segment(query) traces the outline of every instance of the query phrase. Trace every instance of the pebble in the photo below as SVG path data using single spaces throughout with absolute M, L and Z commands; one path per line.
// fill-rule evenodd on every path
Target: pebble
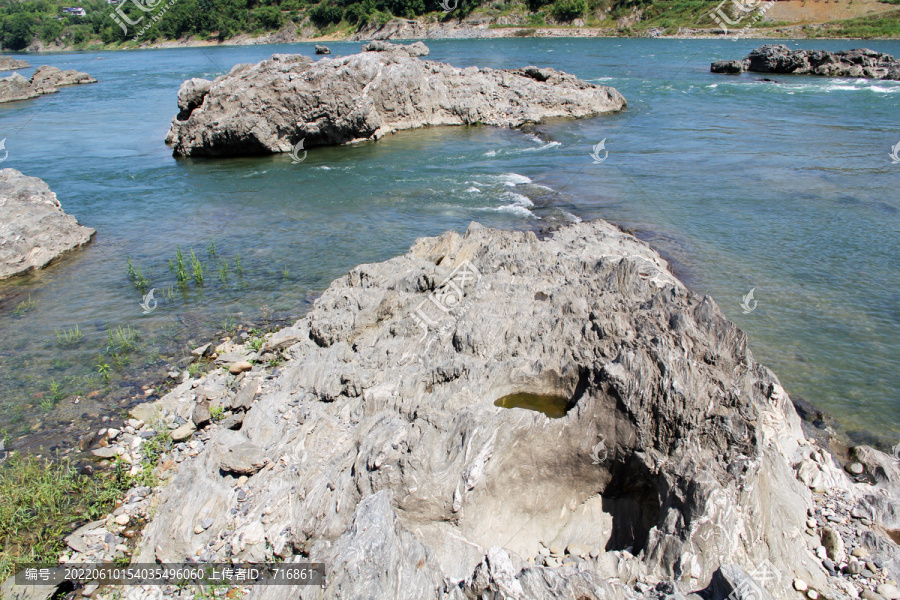
M 811 589 L 806 592 L 807 597 L 811 600 L 817 600 L 819 596 L 818 592 L 817 591 Z
M 860 575 L 866 579 L 870 579 L 874 577 L 875 575 L 873 572 L 866 568 L 861 571 Z
M 204 529 L 199 523 L 194 529 L 194 533 L 197 534 L 203 533 Z
M 183 442 L 191 437 L 191 436 L 195 430 L 193 423 L 186 423 L 173 430 L 171 436 L 173 441 L 178 442 Z
M 794 589 L 798 591 L 803 592 L 807 590 L 808 586 L 806 582 L 798 578 L 799 579 L 794 579 L 793 584 Z
M 115 439 L 121 432 L 121 430 L 114 428 L 108 428 L 106 431 L 106 435 L 108 439 Z
M 855 547 L 851 552 L 851 556 L 859 558 L 866 557 L 868 553 L 866 549 L 862 547 Z
M 864 472 L 864 468 L 862 464 L 858 462 L 854 462 L 846 465 L 846 470 L 850 473 L 855 475 L 859 475 Z
M 822 563 L 824 568 L 832 575 L 835 571 L 835 566 L 833 561 L 827 558 L 822 561 Z
M 95 583 L 88 583 L 82 588 L 81 593 L 82 596 L 90 596 L 99 589 L 99 584 Z
M 874 573 L 878 571 L 879 570 L 877 566 L 872 562 L 867 560 L 866 564 L 866 568 Z
M 118 525 L 122 525 L 123 526 L 128 524 L 130 520 L 130 519 L 129 515 L 123 513 L 115 517 L 115 521 Z
M 549 547 L 550 553 L 555 556 L 559 556 L 563 555 L 564 551 L 563 547 L 555 544 Z M 240 498 L 240 493 L 239 495 L 239 500 Z
M 860 563 L 857 561 L 853 561 L 849 563 L 846 569 L 846 572 L 852 575 L 858 575 L 862 569 Z
M 252 364 L 246 361 L 240 361 L 232 364 L 229 368 L 229 372 L 235 375 L 248 371 L 252 370 Z
M 816 529 L 817 523 L 815 519 L 808 519 L 806 523 L 808 528 L 812 529 Z
M 201 527 L 205 530 L 209 528 L 213 523 L 213 519 L 211 518 L 206 518 L 201 521 Z

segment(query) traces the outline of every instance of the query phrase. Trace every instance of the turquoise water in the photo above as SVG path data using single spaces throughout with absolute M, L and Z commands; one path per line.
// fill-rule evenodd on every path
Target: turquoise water
M 2 164 L 45 179 L 71 215 L 99 231 L 92 245 L 42 272 L 0 284 L 0 428 L 20 443 L 58 443 L 65 430 L 164 390 L 144 392 L 142 384 L 159 381 L 190 348 L 240 323 L 272 325 L 301 316 L 319 291 L 356 264 L 383 260 L 405 251 L 417 237 L 463 228 L 472 220 L 500 228 L 537 228 L 578 219 L 605 218 L 636 232 L 671 259 L 682 279 L 695 291 L 712 295 L 727 316 L 749 333 L 754 354 L 777 373 L 789 392 L 830 412 L 854 439 L 894 444 L 900 435 L 898 344 L 900 337 L 900 201 L 897 197 L 900 169 L 887 155 L 900 138 L 900 83 L 784 76 L 727 76 L 708 73 L 711 60 L 743 57 L 762 41 L 613 39 L 430 40 L 431 58 L 462 66 L 517 67 L 530 64 L 553 67 L 619 89 L 630 103 L 622 115 L 544 124 L 521 132 L 486 128 L 442 128 L 400 133 L 374 144 L 310 150 L 304 163 L 292 164 L 288 156 L 224 160 L 174 159 L 162 140 L 175 113 L 178 84 L 190 77 L 213 78 L 237 63 L 257 61 L 283 51 L 313 55 L 313 44 L 39 55 L 28 61 L 87 71 L 101 83 L 63 89 L 59 94 L 0 106 L 0 137 L 5 137 L 9 158 Z M 167 265 L 179 246 L 206 263 L 205 285 L 178 286 Z M 159 306 L 147 315 L 139 307 L 143 295 L 126 276 L 126 256 L 148 276 Z M 805 41 L 791 46 L 834 50 L 862 45 L 900 56 L 900 42 Z M 108 328 L 131 327 L 141 349 L 115 357 L 108 352 Z M 84 338 L 72 345 L 60 345 L 56 333 L 77 326 Z M 608 159 L 593 165 L 591 147 L 605 138 Z M 746 315 L 739 303 L 752 288 L 758 305 Z M 333 43 L 334 54 L 357 52 L 360 44 Z M 228 262 L 227 282 L 216 272 Z M 236 273 L 235 257 L 240 256 L 244 274 Z M 98 368 L 109 365 L 108 384 Z M 216 255 L 206 252 L 214 239 Z

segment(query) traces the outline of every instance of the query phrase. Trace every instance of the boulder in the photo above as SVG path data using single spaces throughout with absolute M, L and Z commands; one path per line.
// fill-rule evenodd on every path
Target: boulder
M 323 45 L 316 45 L 315 48 L 315 54 L 320 55 L 332 54 L 329 48 Z
M 0 71 L 8 71 L 12 70 L 25 69 L 31 66 L 27 61 L 6 56 L 0 56 Z
M 393 131 L 427 126 L 480 124 L 514 127 L 558 117 L 580 118 L 621 110 L 627 102 L 614 88 L 595 85 L 554 70 L 533 68 L 506 70 L 470 68 L 462 69 L 443 63 L 419 60 L 405 51 L 369 52 L 314 62 L 307 56 L 278 54 L 253 66 L 241 65 L 210 83 L 208 91 L 194 80 L 186 81 L 179 92 L 179 110 L 165 139 L 176 156 L 243 156 L 290 152 L 301 139 L 305 148 L 378 138 Z
M 79 225 L 74 217 L 64 212 L 57 197 L 41 179 L 24 175 L 15 169 L 8 168 L 0 170 L 0 279 L 43 267 L 67 252 L 87 244 L 95 233 L 94 229 Z
M 58 92 L 57 87 L 82 84 L 95 83 L 98 81 L 86 73 L 73 70 L 68 70 L 64 71 L 56 67 L 50 66 L 39 66 L 32 76 L 30 83 L 39 94 L 46 94 Z
M 857 49 L 835 52 L 819 50 L 793 50 L 782 44 L 767 44 L 754 50 L 742 61 L 717 61 L 712 63 L 710 71 L 718 73 L 738 73 L 745 71 L 776 73 L 810 74 L 833 77 L 861 77 L 877 79 L 900 80 L 900 61 L 891 55 L 867 49 Z
M 180 463 L 134 553 L 134 563 L 177 561 L 196 554 L 195 524 L 209 517 L 223 549 L 212 561 L 250 556 L 267 561 L 296 554 L 328 566 L 327 584 L 293 591 L 303 598 L 635 598 L 634 581 L 654 581 L 675 596 L 706 588 L 719 570 L 718 588 L 734 590 L 751 579 L 776 598 L 789 597 L 791 581 L 798 577 L 819 591 L 829 586 L 819 561 L 809 559 L 804 534 L 813 494 L 795 478 L 794 466 L 811 453 L 791 401 L 773 373 L 755 361 L 744 333 L 725 318 L 712 299 L 692 293 L 673 276 L 666 261 L 641 241 L 602 220 L 562 226 L 540 240 L 533 232 L 492 230 L 473 223 L 466 231 L 417 240 L 408 253 L 382 263 L 360 265 L 332 283 L 300 322 L 290 358 L 262 384 L 238 431 L 213 427 L 204 453 Z M 556 551 L 596 549 L 596 560 L 543 556 L 551 545 Z M 288 598 L 287 587 L 255 588 L 255 599 Z M 757 577 L 760 564 L 778 576 Z M 232 474 L 248 477 L 235 488 Z
M 177 103 L 180 110 L 178 118 L 186 119 L 194 109 L 201 105 L 212 84 L 210 80 L 199 78 L 193 78 L 184 82 L 179 89 Z
M 31 84 L 28 79 L 17 73 L 4 78 L 0 78 L 0 103 L 15 101 L 33 98 L 40 95 Z

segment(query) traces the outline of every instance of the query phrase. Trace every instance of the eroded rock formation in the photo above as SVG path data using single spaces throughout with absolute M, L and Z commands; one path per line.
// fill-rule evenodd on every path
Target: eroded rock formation
M 74 217 L 64 212 L 57 197 L 41 179 L 24 175 L 15 169 L 8 168 L 0 170 L 0 279 L 31 270 L 41 268 L 64 253 L 88 243 L 96 230 L 79 225 Z
M 421 60 L 410 55 L 421 50 L 416 44 L 314 62 L 302 55 L 278 55 L 254 65 L 236 65 L 229 73 L 201 86 L 196 78 L 184 83 L 179 93 L 179 110 L 165 139 L 176 156 L 236 156 L 288 152 L 302 139 L 306 148 L 365 139 L 377 139 L 392 131 L 436 125 L 483 124 L 506 127 L 514 127 L 554 117 L 586 117 L 622 109 L 627 102 L 614 88 L 597 86 L 556 70 L 533 67 L 509 70 L 469 68 L 461 69 L 443 63 Z
M 723 316 L 711 299 L 694 295 L 671 275 L 664 260 L 639 240 L 600 221 L 567 226 L 541 241 L 532 232 L 500 232 L 473 224 L 465 233 L 420 239 L 406 255 L 382 263 L 361 265 L 331 285 L 305 319 L 271 337 L 260 353 L 286 351 L 291 359 L 271 378 L 259 366 L 239 376 L 236 392 L 215 372 L 205 384 L 187 382 L 157 403 L 140 407 L 141 419 L 191 419 L 192 405 L 201 398 L 242 416 L 239 421 L 213 429 L 161 493 L 158 511 L 146 530 L 134 562 L 161 562 L 294 559 L 327 564 L 327 587 L 255 587 L 250 598 L 511 598 L 679 598 L 707 587 L 711 598 L 762 590 L 755 597 L 787 598 L 794 578 L 827 597 L 844 597 L 808 546 L 814 499 L 827 491 L 851 505 L 861 497 L 844 473 L 804 438 L 796 411 L 774 375 L 752 359 L 746 336 Z M 872 520 L 888 525 L 897 496 L 874 493 Z

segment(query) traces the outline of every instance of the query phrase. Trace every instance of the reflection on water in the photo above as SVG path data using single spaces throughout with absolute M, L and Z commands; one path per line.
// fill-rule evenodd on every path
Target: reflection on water
M 556 419 L 564 417 L 570 407 L 571 403 L 569 399 L 563 396 L 549 395 L 541 395 L 523 392 L 508 395 L 498 399 L 494 403 L 495 406 L 509 409 L 518 408 L 540 412 L 551 418 Z

